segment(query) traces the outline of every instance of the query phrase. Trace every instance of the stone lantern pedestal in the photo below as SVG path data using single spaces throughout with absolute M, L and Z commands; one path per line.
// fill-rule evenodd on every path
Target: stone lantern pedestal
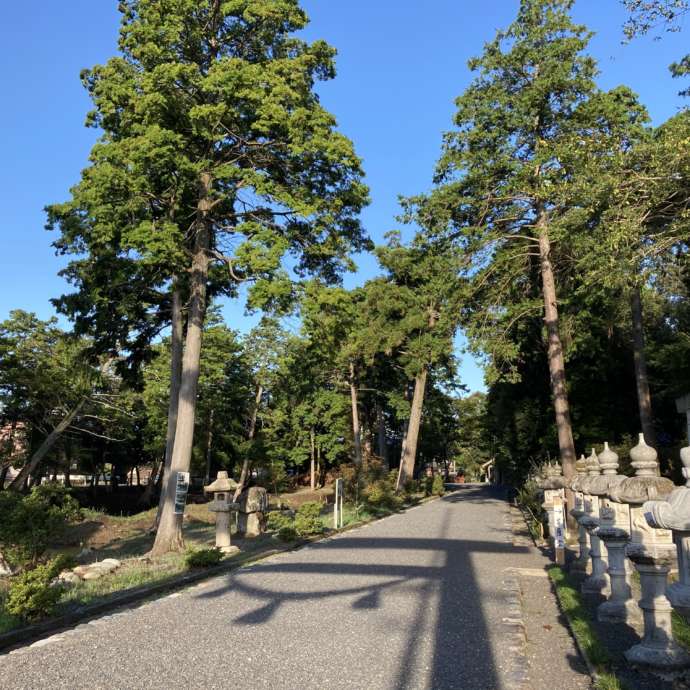
M 549 465 L 546 469 L 546 476 L 539 481 L 539 487 L 543 489 L 544 495 L 544 501 L 541 507 L 546 511 L 548 519 L 549 541 L 552 547 L 555 547 L 556 529 L 556 504 L 562 512 L 563 501 L 565 498 L 565 490 L 566 482 L 559 465 Z
M 579 484 L 583 492 L 584 510 L 585 514 L 578 523 L 588 532 L 590 545 L 589 552 L 592 567 L 591 574 L 582 582 L 581 591 L 586 594 L 599 594 L 608 587 L 607 564 L 602 555 L 601 542 L 596 532 L 599 525 L 599 496 L 591 493 L 590 487 L 594 481 L 600 479 L 600 467 L 597 455 L 593 449 L 587 461 L 588 476 L 582 480 Z
M 215 481 L 209 485 L 204 487 L 204 492 L 213 494 L 213 501 L 208 504 L 209 511 L 216 513 L 216 525 L 215 546 L 225 553 L 240 551 L 236 546 L 232 546 L 231 541 L 230 512 L 238 508 L 237 504 L 232 502 L 232 495 L 237 485 L 228 475 L 227 471 L 219 471 Z
M 615 502 L 630 504 L 631 540 L 627 548 L 627 554 L 640 575 L 641 595 L 639 605 L 643 612 L 644 634 L 641 642 L 625 652 L 626 659 L 632 663 L 648 666 L 661 670 L 674 670 L 690 664 L 690 655 L 673 641 L 671 626 L 671 605 L 665 594 L 668 573 L 673 562 L 674 551 L 670 530 L 652 528 L 645 517 L 645 501 L 669 495 L 674 487 L 670 480 L 657 476 L 656 451 L 647 445 L 640 433 L 640 441 L 631 451 L 632 464 L 636 471 L 635 476 L 624 480 L 612 489 L 611 496 Z

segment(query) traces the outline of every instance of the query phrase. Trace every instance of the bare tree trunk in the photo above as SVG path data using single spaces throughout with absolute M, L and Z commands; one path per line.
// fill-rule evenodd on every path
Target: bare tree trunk
M 324 482 L 323 475 L 323 468 L 321 460 L 321 445 L 317 443 L 317 467 L 316 471 L 318 479 L 318 485 L 319 487 L 323 486 Z
M 313 427 L 310 430 L 310 486 L 311 490 L 315 490 L 315 479 L 316 481 L 315 472 L 315 435 Z
M 539 220 L 539 245 L 543 295 L 545 311 L 545 322 L 548 340 L 548 362 L 561 461 L 564 476 L 568 478 L 574 475 L 575 467 L 575 451 L 569 409 L 569 403 L 566 382 L 564 354 L 560 337 L 558 309 L 555 282 L 550 254 L 550 242 L 546 220 L 543 213 Z
M 249 441 L 253 440 L 255 435 L 258 413 L 263 392 L 263 386 L 257 382 L 255 389 L 255 398 L 247 436 Z M 243 461 L 242 468 L 238 485 L 234 495 L 233 501 L 237 501 L 248 480 L 250 468 L 250 459 L 247 455 Z
M 214 415 L 214 411 L 212 408 L 210 412 L 208 435 L 207 436 L 206 459 L 206 484 L 210 483 L 211 463 L 212 455 L 213 425 Z
M 163 464 L 160 470 L 163 480 L 167 480 L 174 447 L 177 419 L 182 369 L 184 324 L 182 309 L 182 302 L 179 285 L 175 279 L 172 288 L 171 342 L 170 393 L 168 411 L 165 454 Z M 163 506 L 164 492 L 161 491 L 155 524 L 156 528 L 159 524 Z M 153 487 L 149 493 L 146 501 L 150 501 L 153 495 Z
M 426 382 L 429 369 L 425 366 L 415 379 L 415 385 L 408 426 L 401 454 L 401 462 L 396 491 L 400 490 L 407 480 L 413 478 L 419 433 L 421 422 Z
M 361 435 L 358 408 L 354 363 L 350 361 L 350 376 L 349 383 L 351 396 L 352 418 L 353 435 L 355 455 L 355 464 L 361 465 L 362 461 Z
M 48 436 L 15 478 L 8 487 L 10 490 L 19 491 L 24 486 L 27 481 L 29 476 L 35 473 L 44 458 L 67 428 L 69 427 L 79 412 L 86 402 L 86 397 L 83 397 L 68 413 L 59 423 Z
M 385 419 L 382 407 L 380 403 L 376 403 L 376 412 L 378 432 L 378 449 L 379 455 L 382 459 L 385 468 L 388 469 L 389 465 L 388 450 L 386 436 Z
M 138 505 L 148 505 L 152 499 L 158 482 L 158 478 L 162 476 L 164 460 L 159 463 L 154 463 L 149 478 L 148 482 L 143 492 L 138 500 Z
M 9 472 L 9 464 L 0 468 L 0 490 L 3 490 L 8 472 Z
M 634 363 L 640 421 L 645 440 L 650 446 L 656 446 L 656 437 L 653 422 L 653 416 L 645 349 L 645 340 L 643 326 L 643 316 L 640 289 L 638 285 L 631 290 L 631 302 L 633 341 Z
M 176 427 L 170 471 L 163 487 L 161 518 L 151 553 L 155 556 L 170 552 L 183 550 L 182 515 L 175 513 L 174 506 L 177 472 L 189 472 L 192 452 L 203 328 L 205 316 L 208 273 L 209 268 L 210 230 L 207 217 L 211 207 L 210 195 L 212 182 L 210 173 L 202 173 L 200 181 L 200 195 L 195 226 L 196 233 L 190 279 L 190 302 L 187 331 L 184 350 Z

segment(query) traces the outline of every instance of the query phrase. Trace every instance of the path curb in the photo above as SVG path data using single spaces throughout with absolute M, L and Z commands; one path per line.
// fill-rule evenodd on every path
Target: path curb
M 317 542 L 324 541 L 350 531 L 365 527 L 370 524 L 416 508 L 440 498 L 439 496 L 430 496 L 422 499 L 416 504 L 384 516 L 361 521 L 327 533 L 306 538 L 290 544 L 248 554 L 230 562 L 200 570 L 183 574 L 161 582 L 128 589 L 118 594 L 110 595 L 104 600 L 82 606 L 64 615 L 19 628 L 0 634 L 0 655 L 29 642 L 34 642 L 93 619 L 120 608 L 141 602 L 153 597 L 184 588 L 202 581 L 226 574 L 276 555 L 296 551 Z

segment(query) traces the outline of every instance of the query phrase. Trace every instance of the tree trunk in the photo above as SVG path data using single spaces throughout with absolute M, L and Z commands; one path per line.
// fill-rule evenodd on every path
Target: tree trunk
M 149 505 L 152 501 L 153 496 L 158 482 L 158 477 L 162 476 L 164 460 L 158 464 L 154 463 L 146 486 L 138 501 L 138 505 Z
M 261 384 L 257 383 L 255 389 L 255 398 L 247 436 L 249 441 L 253 440 L 255 435 L 258 412 L 263 392 L 263 388 Z M 250 468 L 250 459 L 248 455 L 244 458 L 241 473 L 239 483 L 234 495 L 233 501 L 237 501 L 248 480 Z
M 575 474 L 575 451 L 569 409 L 569 405 L 566 381 L 564 355 L 560 335 L 556 288 L 550 254 L 550 242 L 546 220 L 543 213 L 539 220 L 539 245 L 543 295 L 545 312 L 545 320 L 548 342 L 548 360 L 551 385 L 563 475 L 568 478 Z
M 161 518 L 151 553 L 155 556 L 184 549 L 182 530 L 182 515 L 175 514 L 174 506 L 177 472 L 189 472 L 192 453 L 203 328 L 205 316 L 209 261 L 208 252 L 211 244 L 210 229 L 207 217 L 211 207 L 210 193 L 212 181 L 209 173 L 202 173 L 200 181 L 200 196 L 197 209 L 196 235 L 193 254 L 190 281 L 190 302 L 187 331 L 184 349 L 176 428 L 170 470 L 163 486 Z
M 25 484 L 31 474 L 35 473 L 44 458 L 67 428 L 69 427 L 79 412 L 86 402 L 86 396 L 77 403 L 59 423 L 48 436 L 15 478 L 11 483 L 8 488 L 15 491 L 19 491 Z
M 378 433 L 378 449 L 379 455 L 382 459 L 385 468 L 389 470 L 389 465 L 388 450 L 386 436 L 385 419 L 382 406 L 378 402 L 376 405 L 376 410 Z
M 310 430 L 310 486 L 311 490 L 315 490 L 315 478 L 316 480 L 315 471 L 316 467 L 315 466 L 316 462 L 315 453 L 315 435 L 314 430 L 312 427 Z
M 212 408 L 210 412 L 208 435 L 207 435 L 206 458 L 206 483 L 209 484 L 210 482 L 212 451 L 213 429 L 214 411 Z
M 397 482 L 396 491 L 399 491 L 406 481 L 413 478 L 419 433 L 421 422 L 426 381 L 427 380 L 428 368 L 425 366 L 415 379 L 415 385 L 407 431 L 402 448 L 400 469 Z
M 349 381 L 351 397 L 353 436 L 355 455 L 355 465 L 361 465 L 362 461 L 361 434 L 360 429 L 357 396 L 357 391 L 355 379 L 355 370 L 354 363 L 350 361 L 350 377 Z
M 168 477 L 173 453 L 177 420 L 182 369 L 184 321 L 182 311 L 182 301 L 179 286 L 174 279 L 172 291 L 171 340 L 170 392 L 167 423 L 165 456 L 160 472 L 164 480 Z M 156 517 L 155 526 L 159 525 L 163 506 L 164 492 L 161 491 Z M 149 492 L 148 501 L 152 498 L 153 489 Z
M 7 475 L 9 471 L 9 464 L 0 468 L 0 490 L 3 490 L 6 480 Z
M 317 471 L 316 469 L 318 480 L 318 486 L 320 487 L 324 485 L 323 471 L 324 467 L 321 461 L 321 445 L 317 443 Z
M 634 363 L 638 402 L 640 421 L 641 427 L 646 443 L 651 446 L 656 447 L 656 438 L 653 423 L 653 417 L 645 349 L 645 340 L 643 326 L 643 317 L 640 288 L 636 285 L 631 291 L 631 302 L 633 341 Z

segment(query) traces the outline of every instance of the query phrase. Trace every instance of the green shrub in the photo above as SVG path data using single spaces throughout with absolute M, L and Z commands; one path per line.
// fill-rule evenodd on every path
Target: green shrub
M 278 538 L 283 541 L 287 542 L 297 540 L 298 534 L 294 526 L 290 525 L 287 525 L 280 528 L 277 533 Z
M 377 480 L 365 487 L 363 494 L 366 505 L 375 510 L 398 510 L 402 505 L 403 499 L 395 494 L 394 484 L 390 482 L 388 478 Z
M 442 496 L 445 494 L 445 490 L 443 478 L 440 474 L 436 474 L 433 479 L 431 491 L 433 495 L 438 496 Z
M 69 523 L 81 519 L 79 504 L 70 494 L 69 490 L 59 484 L 45 483 L 33 488 L 29 494 L 25 496 L 12 491 L 0 491 L 0 550 L 13 566 L 24 566 L 30 563 L 36 564 L 51 542 L 62 535 Z
M 285 527 L 289 527 L 293 525 L 293 520 L 290 516 L 279 511 L 272 511 L 268 513 L 267 522 L 267 526 L 268 530 L 276 532 Z
M 217 547 L 189 551 L 185 557 L 185 561 L 188 567 L 193 568 L 205 568 L 217 565 L 223 559 L 223 552 Z
M 301 536 L 306 536 L 323 532 L 324 528 L 320 515 L 321 514 L 322 504 L 319 502 L 306 502 L 299 507 L 295 517 L 294 526 L 297 532 Z
M 421 492 L 420 483 L 418 480 L 411 479 L 407 479 L 404 483 L 404 492 L 408 495 L 412 495 Z
M 67 562 L 65 558 L 59 557 L 43 565 L 39 565 L 16 576 L 11 579 L 5 608 L 9 614 L 16 616 L 26 622 L 33 622 L 52 614 L 63 593 L 64 587 L 59 584 L 50 585 L 60 572 L 64 570 Z
M 433 488 L 434 476 L 426 476 L 420 480 L 422 486 L 424 491 L 425 496 L 431 496 L 433 492 Z

